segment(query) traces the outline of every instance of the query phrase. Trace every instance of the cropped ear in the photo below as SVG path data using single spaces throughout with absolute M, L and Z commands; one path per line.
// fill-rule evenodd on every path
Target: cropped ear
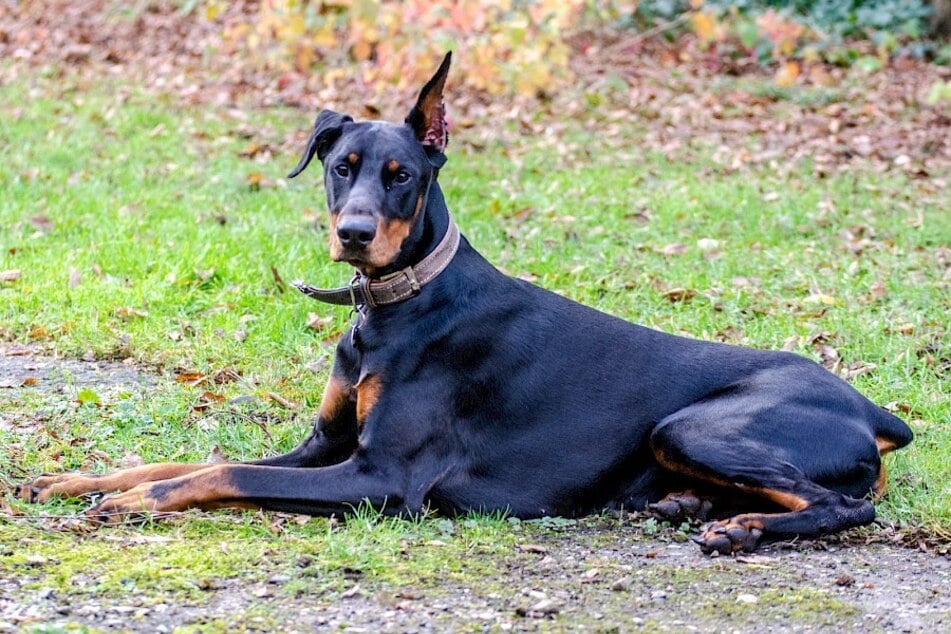
M 445 106 L 443 102 L 443 91 L 450 66 L 451 58 L 451 51 L 445 57 L 436 73 L 423 88 L 416 104 L 405 119 L 405 123 L 412 129 L 416 137 L 425 148 L 431 160 L 444 162 L 445 158 L 442 154 L 447 146 L 449 137 L 447 123 L 445 117 Z
M 308 165 L 315 155 L 322 161 L 340 135 L 344 124 L 353 121 L 352 117 L 327 110 L 322 110 L 318 115 L 315 121 L 314 128 L 308 140 L 307 146 L 299 162 L 292 172 L 288 174 L 288 178 L 293 178 L 300 174 Z

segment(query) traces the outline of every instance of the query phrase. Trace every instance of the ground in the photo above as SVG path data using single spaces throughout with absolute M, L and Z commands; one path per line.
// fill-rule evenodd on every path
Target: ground
M 434 519 L 418 523 L 382 518 L 366 511 L 346 523 L 277 514 L 185 514 L 169 524 L 96 531 L 68 513 L 16 518 L 0 534 L 0 632 L 43 624 L 43 631 L 78 630 L 219 631 L 312 631 L 323 628 L 363 631 L 700 631 L 706 632 L 777 631 L 936 632 L 951 626 L 951 559 L 901 545 L 902 535 L 878 527 L 820 541 L 774 543 L 751 555 L 707 558 L 686 538 L 696 526 L 670 527 L 642 514 L 617 514 L 574 521 L 554 518 L 525 523 L 503 518 Z M 129 364 L 50 358 L 17 345 L 1 350 L 0 375 L 15 385 L 33 377 L 32 389 L 53 402 L 80 383 L 105 398 L 117 393 L 149 393 L 171 387 L 169 377 L 153 376 Z
M 399 121 L 416 95 L 368 92 L 305 73 L 274 75 L 214 54 L 217 24 L 195 22 L 173 3 L 153 2 L 126 13 L 85 11 L 100 0 L 60 0 L 61 12 L 0 10 L 0 144 L 11 149 L 0 163 L 0 518 L 0 630 L 266 631 L 336 627 L 357 630 L 487 630 L 939 631 L 951 628 L 951 491 L 948 315 L 951 311 L 950 120 L 946 104 L 928 104 L 929 87 L 948 78 L 948 69 L 904 57 L 877 72 L 827 66 L 812 80 L 777 87 L 771 72 L 711 70 L 698 47 L 622 34 L 588 41 L 571 62 L 578 85 L 535 100 L 455 92 L 451 76 L 446 98 L 454 133 L 440 181 L 454 216 L 468 239 L 502 270 L 609 313 L 668 332 L 766 349 L 786 349 L 814 359 L 912 426 L 913 445 L 886 457 L 888 489 L 874 525 L 820 541 L 772 544 L 752 556 L 707 558 L 689 540 L 697 525 L 670 526 L 641 513 L 520 523 L 503 516 L 392 520 L 363 507 L 348 518 L 320 519 L 265 513 L 187 513 L 137 527 L 94 529 L 81 519 L 88 500 L 26 505 L 8 494 L 14 485 L 39 472 L 102 471 L 154 461 L 251 459 L 288 450 L 307 433 L 327 377 L 334 342 L 348 327 L 348 311 L 316 304 L 295 293 L 284 280 L 299 278 L 324 287 L 346 282 L 350 272 L 327 261 L 323 194 L 317 169 L 287 182 L 318 106 Z

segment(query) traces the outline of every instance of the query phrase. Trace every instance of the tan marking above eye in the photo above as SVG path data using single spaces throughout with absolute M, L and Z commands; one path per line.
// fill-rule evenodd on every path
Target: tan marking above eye
M 355 152 L 351 152 L 347 157 L 347 161 L 351 164 L 356 164 L 360 159 L 360 155 Z
M 393 159 L 386 164 L 387 170 L 394 173 L 398 171 L 400 167 L 400 163 L 397 160 Z

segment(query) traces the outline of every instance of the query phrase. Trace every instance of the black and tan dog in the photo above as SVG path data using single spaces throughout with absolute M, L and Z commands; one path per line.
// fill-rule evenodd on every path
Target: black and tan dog
M 297 176 L 316 155 L 322 163 L 330 217 L 330 257 L 354 265 L 359 272 L 350 286 L 330 291 L 299 287 L 317 299 L 356 306 L 359 318 L 338 345 L 335 362 L 312 434 L 291 453 L 246 464 L 156 464 L 103 475 L 46 475 L 18 488 L 21 498 L 38 501 L 99 491 L 113 493 L 87 512 L 102 520 L 143 512 L 179 511 L 187 508 L 252 507 L 320 515 L 343 514 L 365 501 L 390 513 L 500 511 L 524 518 L 552 515 L 577 516 L 609 508 L 652 509 L 668 519 L 699 512 L 721 519 L 706 525 L 696 539 L 705 552 L 753 550 L 761 538 L 829 533 L 872 522 L 875 510 L 868 498 L 883 491 L 885 478 L 880 455 L 911 442 L 910 428 L 812 361 L 789 353 L 760 351 L 682 338 L 636 326 L 500 273 L 459 236 L 436 181 L 448 139 L 442 94 L 449 67 L 448 55 L 403 124 L 360 122 L 330 111 L 320 112 L 302 160 L 290 176 Z

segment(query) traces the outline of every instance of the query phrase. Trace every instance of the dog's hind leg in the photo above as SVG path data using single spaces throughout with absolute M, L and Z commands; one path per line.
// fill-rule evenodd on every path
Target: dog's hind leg
M 663 468 L 696 481 L 698 486 L 715 486 L 724 500 L 763 512 L 745 513 L 706 525 L 696 540 L 704 552 L 728 553 L 754 550 L 761 538 L 815 536 L 869 523 L 875 516 L 871 501 L 850 496 L 870 492 L 878 473 L 879 458 L 873 442 L 846 435 L 835 442 L 820 440 L 829 437 L 829 424 L 824 424 L 823 435 L 815 427 L 819 422 L 804 413 L 799 423 L 780 429 L 751 415 L 743 408 L 720 408 L 699 404 L 670 416 L 654 429 L 650 441 L 655 457 Z

